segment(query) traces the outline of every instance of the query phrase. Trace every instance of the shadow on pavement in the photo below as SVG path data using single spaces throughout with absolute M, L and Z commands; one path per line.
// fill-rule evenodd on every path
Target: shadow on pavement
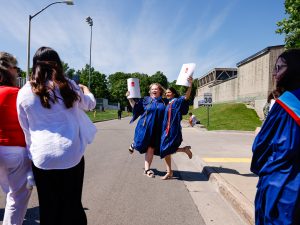
M 173 179 L 181 180 L 186 181 L 208 181 L 212 173 L 219 173 L 217 174 L 225 173 L 248 177 L 257 177 L 257 175 L 250 173 L 242 174 L 237 171 L 238 170 L 228 168 L 211 166 L 205 166 L 201 172 L 183 171 L 177 170 L 173 170 Z M 161 177 L 165 175 L 167 171 L 160 171 L 156 169 L 152 169 L 156 176 L 160 176 Z
M 248 177 L 256 177 L 258 176 L 252 173 L 248 173 L 244 174 L 239 173 L 237 170 L 228 168 L 220 167 L 210 166 L 206 166 L 204 167 L 203 168 L 202 173 L 207 174 L 208 176 L 212 173 L 225 173 L 238 175 Z
M 39 221 L 39 207 L 34 207 L 32 208 L 28 208 L 23 222 L 23 225 L 39 225 L 40 223 L 36 221 Z M 4 211 L 5 210 L 4 208 L 0 208 L 0 219 L 1 223 L 3 221 Z
M 199 172 L 183 171 L 177 170 L 173 170 L 173 179 L 177 180 L 190 181 L 208 181 L 208 180 L 205 174 Z M 160 176 L 161 177 L 165 175 L 167 173 L 164 171 L 160 171 L 156 169 L 152 169 L 156 176 Z
M 39 221 L 39 207 L 34 207 L 32 208 L 28 208 L 27 210 L 23 224 L 24 225 L 36 225 L 40 224 Z

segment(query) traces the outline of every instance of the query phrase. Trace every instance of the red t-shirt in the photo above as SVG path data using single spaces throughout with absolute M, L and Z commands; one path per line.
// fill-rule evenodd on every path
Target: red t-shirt
M 0 86 L 0 145 L 3 146 L 17 146 L 26 147 L 24 134 L 20 126 L 17 115 L 16 102 L 17 96 L 19 89 L 20 88 L 14 87 L 4 86 Z

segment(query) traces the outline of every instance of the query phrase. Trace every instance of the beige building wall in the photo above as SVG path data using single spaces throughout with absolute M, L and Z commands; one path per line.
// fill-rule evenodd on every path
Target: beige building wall
M 237 101 L 251 101 L 258 98 L 260 99 L 267 98 L 269 87 L 269 76 L 270 72 L 269 63 L 270 55 L 267 53 L 260 57 L 238 67 L 237 88 Z
M 209 86 L 211 83 L 206 84 L 208 85 L 202 86 L 202 87 L 197 89 L 197 91 L 196 95 L 194 99 L 194 103 L 193 106 L 194 108 L 198 108 L 198 103 L 199 101 L 204 99 L 204 93 L 211 93 L 211 90 Z
M 213 103 L 229 102 L 233 101 L 240 102 L 246 102 L 251 103 L 254 107 L 258 115 L 262 118 L 263 114 L 262 109 L 270 92 L 274 89 L 274 80 L 272 75 L 274 66 L 278 57 L 284 50 L 283 46 L 274 46 L 267 49 L 269 50 L 260 52 L 246 59 L 238 65 L 238 77 L 224 82 L 212 85 L 212 83 L 209 85 L 203 86 L 197 89 L 197 97 L 195 97 L 194 108 L 198 108 L 197 104 L 199 100 L 203 99 L 203 95 L 206 91 L 212 93 Z
M 231 102 L 236 101 L 237 95 L 237 79 L 235 78 L 228 81 L 220 83 L 220 84 L 212 86 L 210 89 L 211 89 L 212 97 L 214 103 L 227 102 Z

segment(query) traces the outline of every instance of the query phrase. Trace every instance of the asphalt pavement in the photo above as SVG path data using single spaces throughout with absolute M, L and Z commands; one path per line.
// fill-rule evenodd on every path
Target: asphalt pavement
M 164 161 L 155 156 L 152 167 L 156 175 L 156 178 L 149 178 L 143 175 L 143 166 L 144 156 L 136 152 L 130 156 L 128 152 L 128 147 L 132 140 L 135 124 L 129 125 L 129 117 L 121 120 L 115 120 L 97 123 L 98 132 L 94 141 L 87 149 L 85 155 L 86 167 L 83 194 L 83 203 L 88 219 L 88 224 L 95 225 L 165 225 L 169 224 L 176 225 L 236 225 L 253 224 L 253 202 L 257 178 L 249 170 L 251 154 L 251 146 L 255 134 L 248 132 L 231 132 L 225 131 L 211 132 L 199 127 L 189 127 L 183 122 L 183 145 L 191 145 L 194 154 L 191 160 L 183 153 L 173 154 L 174 179 L 164 181 L 160 179 L 165 173 Z M 38 205 L 36 190 L 34 189 L 29 205 L 25 220 L 23 225 L 34 225 L 39 224 Z M 0 191 L 0 225 L 3 214 L 4 198 Z
M 193 127 L 188 126 L 188 123 L 183 122 L 183 145 L 191 145 L 194 155 L 193 162 L 199 171 L 205 174 L 210 182 L 214 184 L 220 194 L 234 209 L 246 224 L 254 224 L 254 201 L 258 177 L 250 171 L 250 166 L 252 154 L 252 144 L 255 137 L 254 132 L 240 131 L 208 131 L 200 125 Z

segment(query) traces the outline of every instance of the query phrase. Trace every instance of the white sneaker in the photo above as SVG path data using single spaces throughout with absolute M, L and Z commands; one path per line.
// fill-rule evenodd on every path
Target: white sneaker
M 34 188 L 32 187 L 36 185 L 35 182 L 34 178 L 32 174 L 28 174 L 27 177 L 27 181 L 26 188 L 30 190 L 31 190 Z

